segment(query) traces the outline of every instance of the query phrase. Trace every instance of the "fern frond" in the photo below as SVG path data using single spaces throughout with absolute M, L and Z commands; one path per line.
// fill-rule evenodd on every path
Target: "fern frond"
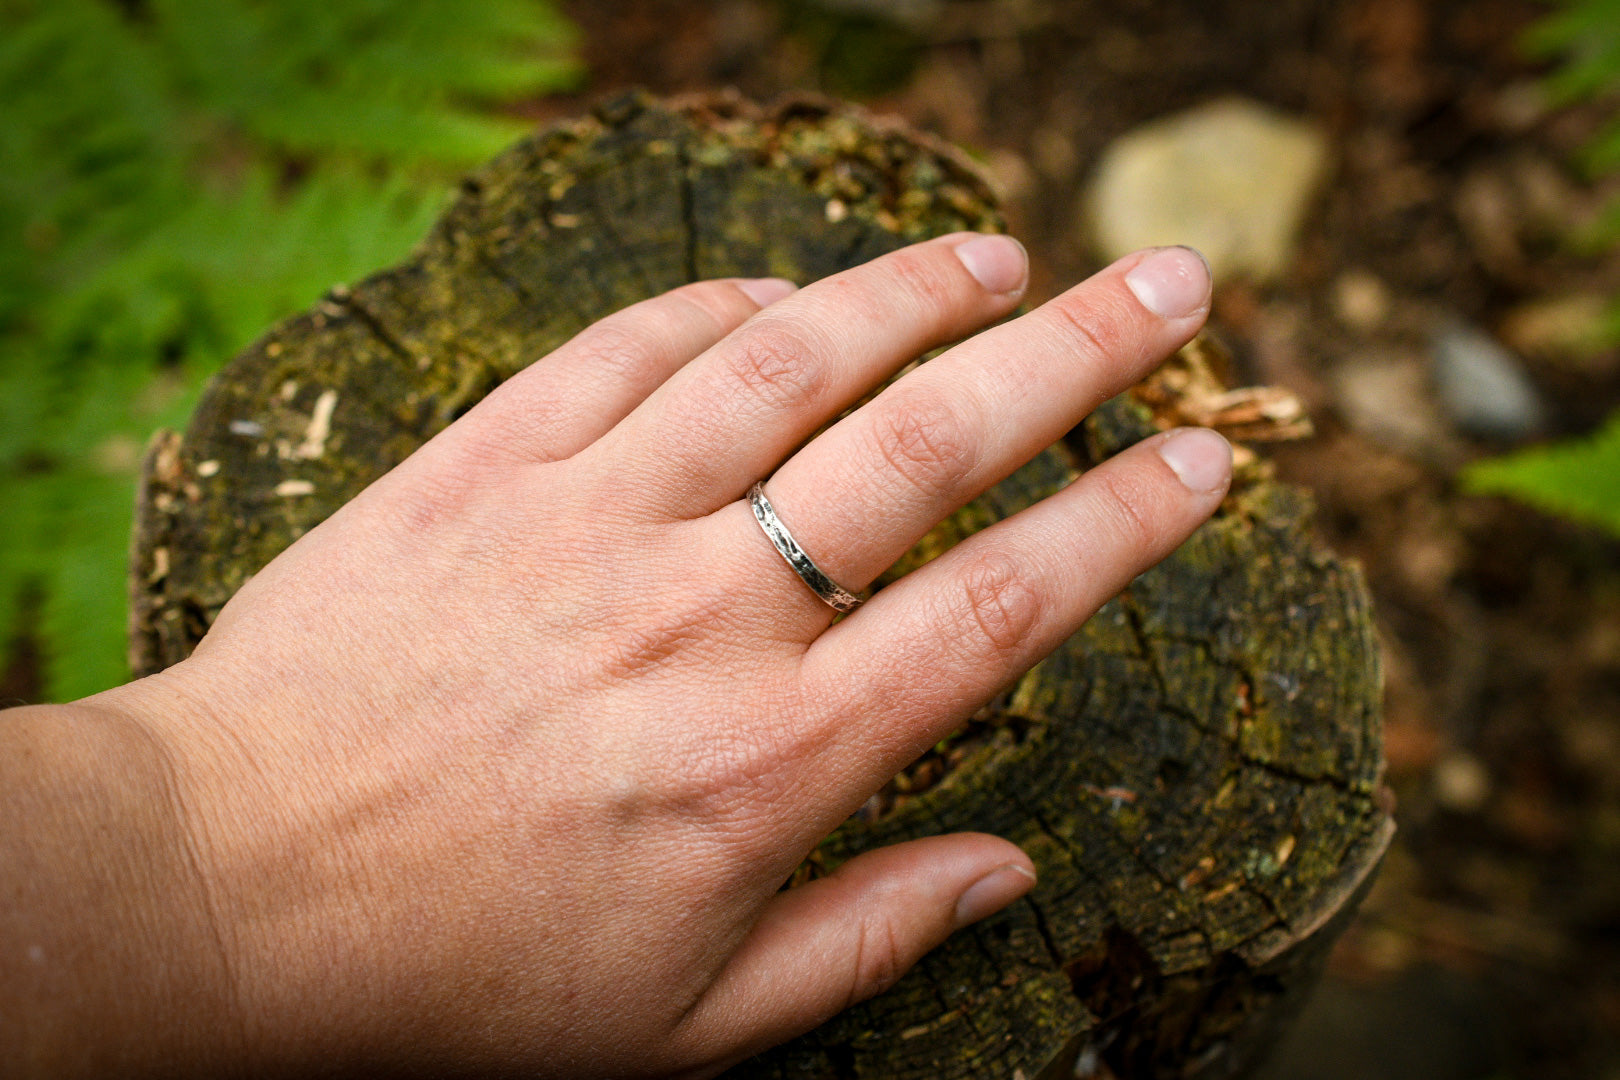
M 413 0 L 149 0 L 137 19 L 107 0 L 0 0 L 0 297 L 0 474 L 7 525 L 0 539 L 0 632 L 8 631 L 25 584 L 44 589 L 41 625 L 50 696 L 58 700 L 103 688 L 123 677 L 123 578 L 134 477 L 131 453 L 156 425 L 181 426 L 203 381 L 220 363 L 279 318 L 311 303 L 323 290 L 399 259 L 427 229 L 456 173 L 506 144 L 522 127 L 501 112 L 504 103 L 563 87 L 577 77 L 574 30 L 547 0 Z
M 1617 410 L 1600 430 L 1587 437 L 1522 450 L 1504 457 L 1477 462 L 1463 472 L 1464 489 L 1478 493 L 1504 494 L 1546 511 L 1596 525 L 1620 535 L 1620 414 Z M 1546 84 L 1563 103 L 1607 99 L 1620 107 L 1620 0 L 1563 0 L 1557 11 L 1543 19 L 1526 38 L 1527 47 L 1536 55 L 1560 60 Z M 1615 119 L 1585 148 L 1585 164 L 1600 174 L 1620 168 L 1620 119 Z M 1575 239 L 1588 249 L 1607 248 L 1620 236 L 1620 204 L 1611 204 L 1596 226 Z M 1620 342 L 1620 302 L 1611 306 L 1605 329 L 1612 339 Z
M 1620 413 L 1615 413 L 1599 431 L 1588 437 L 1527 449 L 1507 456 L 1474 463 L 1464 474 L 1465 489 L 1475 493 L 1508 495 L 1544 510 L 1600 526 L 1620 536 Z

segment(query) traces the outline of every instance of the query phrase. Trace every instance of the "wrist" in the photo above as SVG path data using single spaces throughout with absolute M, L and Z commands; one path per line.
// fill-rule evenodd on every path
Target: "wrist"
M 0 729 L 0 815 L 7 823 L 0 858 L 8 871 L 8 905 L 0 914 L 0 939 L 26 962 L 0 974 L 0 1015 L 19 1020 L 22 1072 L 57 1075 L 153 1072 L 219 1071 L 240 1047 L 240 1019 L 228 942 L 217 917 L 171 748 L 141 717 L 100 696 L 72 705 L 31 707 L 8 712 Z
M 177 809 L 229 986 L 236 1063 L 252 1070 L 296 1073 L 312 1067 L 336 1074 L 355 1068 L 376 1041 L 374 1028 L 392 1018 L 378 1015 L 368 994 L 355 992 L 361 981 L 377 974 L 380 949 L 368 935 L 371 921 L 387 923 L 383 910 L 411 898 L 366 891 L 378 878 L 366 869 L 368 846 L 353 834 L 387 826 L 367 799 L 365 764 L 322 741 L 333 726 L 293 719 L 302 717 L 263 673 L 220 661 L 194 659 L 81 703 L 121 714 L 162 746 Z

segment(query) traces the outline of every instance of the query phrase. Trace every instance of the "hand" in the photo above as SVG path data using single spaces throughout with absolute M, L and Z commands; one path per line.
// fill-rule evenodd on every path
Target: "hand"
M 983 834 L 937 837 L 867 854 L 804 887 L 778 891 L 803 856 L 892 775 L 1071 634 L 1104 601 L 1181 542 L 1221 501 L 1231 466 L 1225 442 L 1205 430 L 1160 435 L 1092 470 L 1060 494 L 967 540 L 839 622 L 771 546 L 743 498 L 758 478 L 796 539 L 836 582 L 861 589 L 941 518 L 1016 468 L 1191 337 L 1208 313 L 1209 277 L 1197 254 L 1176 247 L 1132 256 L 1031 313 L 972 337 L 904 378 L 801 449 L 794 448 L 905 362 L 1012 312 L 1028 276 L 1022 249 L 1009 239 L 961 234 L 917 245 L 799 290 L 775 280 L 696 283 L 616 313 L 524 371 L 255 576 L 225 609 L 190 661 L 90 704 L 138 720 L 166 750 L 210 920 L 185 947 L 211 954 L 229 974 L 216 1026 L 253 1070 L 520 1072 L 541 1076 L 710 1075 L 883 989 L 950 932 L 1011 902 L 1034 883 L 1030 860 L 1012 844 Z

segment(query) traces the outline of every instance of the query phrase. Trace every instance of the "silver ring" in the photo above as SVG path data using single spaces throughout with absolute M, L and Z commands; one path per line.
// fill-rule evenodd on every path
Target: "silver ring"
M 794 539 L 775 511 L 764 492 L 764 482 L 755 483 L 749 493 L 749 503 L 755 519 L 782 557 L 804 582 L 821 600 L 840 613 L 851 612 L 863 602 L 863 598 L 841 587 L 820 569 Z

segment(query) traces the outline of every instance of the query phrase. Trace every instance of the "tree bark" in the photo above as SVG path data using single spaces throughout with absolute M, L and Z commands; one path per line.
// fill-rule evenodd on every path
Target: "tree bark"
M 1305 496 L 1259 477 L 1240 485 L 1213 520 L 869 808 L 825 841 L 805 868 L 811 875 L 870 847 L 950 829 L 989 830 L 1024 845 L 1042 877 L 1031 897 L 937 949 L 890 992 L 732 1073 L 738 1077 L 1232 1077 L 1249 1070 L 1298 1004 L 1367 884 L 1393 830 L 1380 779 L 1378 656 L 1362 578 L 1312 539 Z M 634 94 L 518 144 L 473 177 L 410 261 L 329 296 L 245 350 L 211 383 L 184 436 L 160 432 L 148 453 L 133 543 L 131 657 L 141 675 L 185 658 L 233 592 L 267 561 L 512 374 L 610 311 L 692 279 L 769 273 L 807 282 L 929 235 L 1002 228 L 991 191 L 968 162 L 941 144 L 842 107 L 801 101 L 762 111 L 727 97 L 662 103 Z M 934 531 L 893 573 L 899 573 L 1065 484 L 1079 468 L 1157 430 L 1153 411 L 1129 394 L 1107 404 L 1076 433 Z

